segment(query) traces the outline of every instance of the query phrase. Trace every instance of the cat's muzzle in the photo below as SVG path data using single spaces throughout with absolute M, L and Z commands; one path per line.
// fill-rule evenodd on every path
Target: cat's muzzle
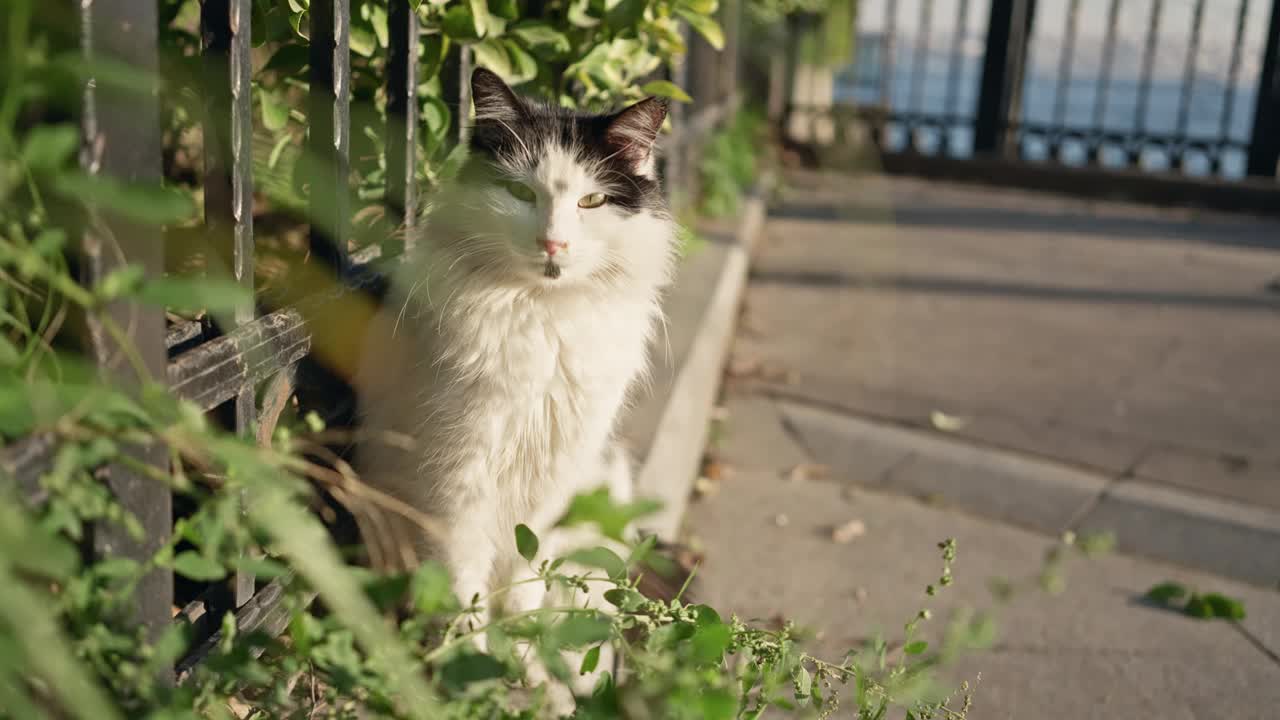
M 544 266 L 544 276 L 550 279 L 558 279 L 561 274 L 561 266 L 553 260 L 548 258 Z

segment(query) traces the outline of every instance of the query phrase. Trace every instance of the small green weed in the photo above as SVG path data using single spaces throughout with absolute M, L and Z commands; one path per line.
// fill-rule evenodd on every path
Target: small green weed
M 1148 602 L 1195 618 L 1204 620 L 1219 619 L 1235 622 L 1242 620 L 1247 616 L 1242 601 L 1217 592 L 1202 592 L 1173 581 L 1167 581 L 1151 587 L 1142 597 Z

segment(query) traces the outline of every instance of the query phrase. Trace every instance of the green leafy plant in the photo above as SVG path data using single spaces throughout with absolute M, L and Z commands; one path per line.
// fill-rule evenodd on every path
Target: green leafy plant
M 1239 621 L 1244 619 L 1246 615 L 1243 601 L 1217 592 L 1201 592 L 1177 582 L 1167 581 L 1151 587 L 1142 597 L 1150 603 L 1173 610 L 1198 619 L 1220 619 L 1230 621 Z
M 735 214 L 738 210 L 741 198 L 756 178 L 763 135 L 763 122 L 759 115 L 751 111 L 740 111 L 721 129 L 711 134 L 705 147 L 700 167 L 701 193 L 700 212 L 711 217 L 723 217 Z

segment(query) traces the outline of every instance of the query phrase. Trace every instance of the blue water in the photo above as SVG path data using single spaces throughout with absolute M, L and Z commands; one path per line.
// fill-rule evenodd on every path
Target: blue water
M 1162 79 L 1152 80 L 1145 113 L 1139 118 L 1139 82 L 1135 74 L 1111 79 L 1100 115 L 1098 109 L 1100 85 L 1097 75 L 1070 78 L 1060 99 L 1060 84 L 1056 73 L 1032 71 L 1024 82 L 1022 121 L 1084 131 L 1100 125 L 1104 130 L 1137 137 L 1144 132 L 1185 136 L 1194 140 L 1215 140 L 1223 135 L 1242 147 L 1222 150 L 1220 175 L 1231 178 L 1243 177 L 1247 160 L 1243 147 L 1248 142 L 1254 111 L 1254 87 L 1241 81 L 1230 101 L 1230 110 L 1224 121 L 1224 106 L 1227 102 L 1227 85 L 1213 78 L 1200 77 L 1193 83 L 1181 129 L 1179 123 L 1184 101 L 1181 81 Z M 959 115 L 964 121 L 948 125 L 948 153 L 962 157 L 972 153 L 972 118 L 975 112 L 981 73 L 981 58 L 961 57 L 954 73 L 955 91 L 949 96 L 953 57 L 945 53 L 930 53 L 925 60 L 918 82 L 913 76 L 914 50 L 906 45 L 897 47 L 888 96 L 890 109 L 895 112 Z M 882 96 L 874 61 L 861 69 L 852 65 L 837 75 L 834 98 L 838 103 L 877 104 Z M 1140 166 L 1152 170 L 1169 169 L 1169 155 L 1153 144 L 1143 145 Z M 1084 164 L 1087 150 L 1082 144 L 1064 143 L 1060 159 L 1069 164 Z M 1190 152 L 1185 165 L 1187 174 L 1202 175 L 1210 173 L 1209 157 Z M 1029 139 L 1023 145 L 1024 152 L 1033 159 L 1047 159 L 1049 151 L 1045 143 Z M 939 139 L 936 132 L 921 131 L 916 137 L 922 152 L 935 152 Z M 1104 150 L 1100 159 L 1104 165 L 1122 165 L 1126 160 L 1118 148 Z M 894 149 L 905 145 L 905 131 L 900 127 L 890 127 L 890 146 Z

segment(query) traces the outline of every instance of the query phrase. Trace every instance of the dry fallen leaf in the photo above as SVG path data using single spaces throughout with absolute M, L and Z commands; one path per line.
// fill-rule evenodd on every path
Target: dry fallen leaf
M 937 410 L 933 410 L 930 417 L 931 422 L 936 429 L 947 432 L 951 432 L 959 430 L 965 427 L 970 421 L 966 418 L 948 414 Z
M 787 480 L 790 482 L 798 482 L 825 478 L 829 476 L 829 468 L 825 465 L 814 463 L 800 463 L 793 467 L 787 474 Z
M 697 496 L 702 497 L 711 497 L 717 494 L 719 490 L 719 484 L 705 476 L 700 476 L 695 480 L 694 487 L 694 491 Z
M 774 517 L 774 523 L 779 527 L 786 527 L 789 523 L 789 518 L 786 514 L 780 513 Z
M 711 458 L 707 458 L 704 462 L 702 469 L 702 475 L 713 481 L 718 481 L 728 479 L 732 476 L 732 469 L 724 463 L 718 460 Z
M 866 534 L 866 527 L 864 522 L 858 519 L 854 519 L 847 522 L 834 528 L 831 537 L 834 542 L 842 544 L 846 544 Z

